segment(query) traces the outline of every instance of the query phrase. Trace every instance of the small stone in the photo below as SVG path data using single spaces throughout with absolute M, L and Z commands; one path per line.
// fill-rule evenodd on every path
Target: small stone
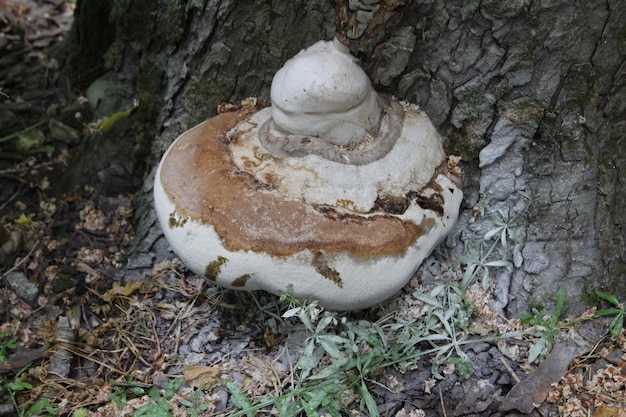
M 133 256 L 129 259 L 127 263 L 127 269 L 133 269 L 150 268 L 153 266 L 154 254 L 150 252 L 150 253 L 141 252 Z
M 16 293 L 18 297 L 30 304 L 33 305 L 35 304 L 39 295 L 39 289 L 37 284 L 29 280 L 26 275 L 21 272 L 12 271 L 6 275 L 6 279 L 11 287 Z

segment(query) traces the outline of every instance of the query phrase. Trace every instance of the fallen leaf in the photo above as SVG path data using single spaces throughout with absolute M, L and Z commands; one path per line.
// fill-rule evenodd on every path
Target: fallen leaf
M 110 290 L 103 294 L 101 298 L 106 302 L 110 302 L 114 299 L 120 297 L 128 297 L 137 290 L 143 285 L 143 281 L 132 281 L 123 286 L 122 286 L 115 282 Z
M 497 346 L 501 353 L 510 359 L 514 361 L 518 361 L 520 357 L 520 350 L 519 346 L 508 342 L 503 339 L 497 342 Z
M 626 417 L 626 410 L 622 408 L 612 407 L 604 405 L 600 405 L 602 406 L 598 407 L 592 417 Z
M 30 223 L 31 219 L 31 218 L 27 216 L 23 213 L 21 213 L 19 217 L 15 221 L 16 224 L 21 225 L 26 225 Z
M 185 382 L 194 388 L 199 388 L 205 390 L 209 390 L 216 386 L 220 383 L 220 370 L 217 368 L 209 366 L 200 366 L 192 365 L 185 368 L 183 372 L 183 375 Z
M 278 363 L 274 363 L 274 361 L 268 357 L 263 355 L 250 355 L 244 359 L 240 369 L 253 379 L 256 383 L 260 383 L 266 386 L 270 386 L 280 384 L 280 380 L 285 371 L 277 368 Z
M 165 303 L 155 302 L 153 306 L 159 313 L 160 317 L 166 320 L 171 320 L 176 318 L 177 314 L 177 310 L 175 306 L 169 303 Z
M 268 348 L 272 349 L 276 347 L 282 343 L 282 342 L 286 337 L 285 335 L 279 334 L 277 335 L 273 333 L 270 329 L 266 327 L 264 333 L 264 339 L 266 344 Z

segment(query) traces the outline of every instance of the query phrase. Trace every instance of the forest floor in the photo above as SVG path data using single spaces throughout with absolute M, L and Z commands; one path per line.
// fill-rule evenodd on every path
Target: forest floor
M 426 297 L 415 293 L 434 295 L 433 287 L 449 291 L 448 299 L 459 296 L 454 283 L 429 285 L 415 278 L 396 299 L 379 308 L 347 314 L 324 311 L 311 304 L 265 294 L 225 291 L 188 272 L 164 247 L 153 256 L 135 256 L 128 251 L 133 237 L 133 203 L 141 192 L 111 195 L 90 188 L 72 193 L 58 193 L 53 183 L 67 168 L 85 136 L 98 131 L 99 123 L 91 119 L 86 98 L 62 89 L 58 64 L 47 53 L 65 36 L 72 22 L 73 2 L 62 0 L 0 1 L 0 416 L 70 415 L 79 416 L 275 415 L 301 412 L 311 415 L 318 408 L 333 416 L 335 406 L 354 415 L 411 416 L 501 416 L 508 415 L 625 417 L 626 335 L 613 317 L 623 320 L 623 305 L 616 301 L 603 321 L 596 309 L 570 321 L 542 310 L 524 321 L 504 317 L 492 308 L 488 286 L 466 285 L 458 305 L 447 305 L 448 310 L 463 317 L 456 322 L 446 316 L 422 333 L 420 322 L 440 317 Z M 588 347 L 577 351 L 560 342 L 559 335 L 591 325 L 595 336 L 580 343 Z M 439 269 L 444 281 L 459 276 L 441 254 L 435 254 L 432 269 Z M 447 339 L 434 337 L 433 328 L 447 334 Z

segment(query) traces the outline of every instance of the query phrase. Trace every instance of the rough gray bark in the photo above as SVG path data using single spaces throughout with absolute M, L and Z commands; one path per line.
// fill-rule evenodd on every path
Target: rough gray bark
M 535 203 L 529 213 L 525 240 L 515 259 L 515 268 L 499 274 L 497 282 L 504 286 L 510 279 L 509 308 L 513 313 L 551 300 L 559 286 L 566 286 L 573 307 L 584 308 L 579 295 L 584 291 L 599 287 L 617 294 L 626 294 L 624 278 L 624 229 L 621 217 L 624 189 L 624 109 L 625 105 L 624 74 L 626 7 L 622 1 L 585 3 L 517 1 L 503 7 L 501 2 L 464 2 L 460 8 L 433 2 L 427 17 L 422 43 L 416 49 L 418 81 L 404 93 L 409 99 L 414 97 L 442 122 L 440 126 L 451 142 L 451 147 L 470 163 L 466 179 L 468 200 L 475 203 L 479 194 L 490 195 L 491 206 L 515 207 L 521 198 L 515 191 L 529 191 Z
M 512 266 L 497 272 L 495 279 L 498 301 L 512 315 L 536 305 L 551 305 L 558 287 L 566 287 L 573 312 L 584 308 L 580 296 L 597 287 L 616 294 L 626 294 L 626 266 L 624 208 L 626 197 L 626 64 L 626 3 L 622 1 L 519 0 L 383 1 L 351 11 L 347 1 L 337 1 L 336 8 L 327 0 L 275 1 L 189 0 L 178 2 L 138 0 L 119 0 L 112 5 L 109 22 L 115 29 L 115 39 L 107 55 L 106 66 L 125 89 L 124 108 L 134 97 L 141 100 L 135 119 L 152 128 L 144 131 L 143 143 L 151 143 L 149 167 L 156 164 L 161 154 L 177 135 L 215 113 L 217 103 L 255 96 L 267 100 L 272 76 L 287 58 L 318 40 L 333 38 L 337 20 L 378 89 L 422 105 L 447 139 L 449 153 L 462 155 L 468 208 L 488 199 L 490 209 L 502 208 L 511 214 L 522 211 L 524 199 L 519 190 L 532 196 L 533 205 L 523 213 L 526 220 L 521 241 L 511 249 Z M 152 174 L 147 176 L 137 210 L 138 228 L 136 254 L 130 265 L 142 265 L 165 250 L 150 206 Z M 447 240 L 452 254 L 457 257 L 488 225 L 485 220 L 472 223 L 471 210 L 465 210 L 456 233 Z M 91 176 L 105 179 L 112 168 L 104 166 Z M 127 175 L 137 177 L 139 164 L 126 167 Z M 109 138 L 124 145 L 129 139 Z

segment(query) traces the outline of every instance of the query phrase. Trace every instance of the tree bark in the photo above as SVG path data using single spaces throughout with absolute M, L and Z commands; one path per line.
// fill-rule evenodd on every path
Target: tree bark
M 517 0 L 506 2 L 491 0 L 414 1 L 388 0 L 348 4 L 347 0 L 278 1 L 186 0 L 178 2 L 139 0 L 119 0 L 111 3 L 105 30 L 113 30 L 114 39 L 103 58 L 105 67 L 125 92 L 122 108 L 138 98 L 139 107 L 131 119 L 141 127 L 140 139 L 116 130 L 108 141 L 134 150 L 131 155 L 148 163 L 129 162 L 121 172 L 130 179 L 144 176 L 142 196 L 137 203 L 136 255 L 162 254 L 165 248 L 151 208 L 151 186 L 157 161 L 176 136 L 214 114 L 219 101 L 234 102 L 252 95 L 268 101 L 272 76 L 289 57 L 320 39 L 330 40 L 337 32 L 360 60 L 377 89 L 421 105 L 446 138 L 447 151 L 462 157 L 467 208 L 487 202 L 487 211 L 501 209 L 526 221 L 516 231 L 520 238 L 498 252 L 512 261 L 511 267 L 497 270 L 494 279 L 498 301 L 511 316 L 535 306 L 551 306 L 559 286 L 568 290 L 570 312 L 577 313 L 586 307 L 581 300 L 595 288 L 623 296 L 626 292 L 625 207 L 626 201 L 626 31 L 626 5 L 624 1 Z M 452 256 L 462 255 L 493 225 L 488 216 L 475 219 L 471 209 L 463 211 L 457 231 L 446 242 Z M 106 183 L 113 168 L 106 164 L 80 176 L 82 181 Z M 80 67 L 88 57 L 78 54 L 68 61 L 66 68 Z M 74 48 L 89 40 L 73 38 Z M 79 0 L 78 5 L 95 3 L 100 0 Z M 529 195 L 533 205 L 525 209 Z

